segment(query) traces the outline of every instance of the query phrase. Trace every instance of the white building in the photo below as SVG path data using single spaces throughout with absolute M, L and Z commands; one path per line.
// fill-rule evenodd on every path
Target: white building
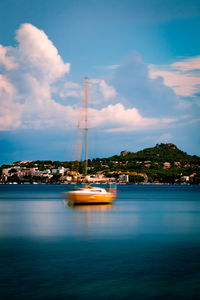
M 65 168 L 63 167 L 58 167 L 58 171 L 57 174 L 64 174 L 65 170 Z
M 8 176 L 9 174 L 9 170 L 10 172 L 11 168 L 4 168 L 6 169 L 2 169 L 2 175 L 4 175 Z
M 129 183 L 129 175 L 125 174 L 121 174 L 123 175 L 119 175 L 119 182 L 122 183 Z

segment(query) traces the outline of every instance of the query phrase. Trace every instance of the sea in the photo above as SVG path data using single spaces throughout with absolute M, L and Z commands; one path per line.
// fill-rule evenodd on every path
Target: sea
M 200 299 L 200 186 L 194 185 L 117 185 L 118 194 L 115 203 L 111 205 L 75 206 L 67 206 L 67 192 L 72 189 L 74 185 L 41 185 L 0 185 L 0 299 L 100 299 Z

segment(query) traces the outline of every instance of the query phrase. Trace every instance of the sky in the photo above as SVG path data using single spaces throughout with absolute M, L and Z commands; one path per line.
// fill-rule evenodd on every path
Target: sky
M 152 147 L 159 143 L 174 143 L 177 147 L 191 155 L 200 155 L 200 2 L 195 0 L 83 0 L 0 0 L 0 164 L 6 164 L 21 160 L 73 160 L 83 156 L 83 151 L 79 146 L 83 137 L 82 122 L 83 88 L 85 76 L 89 77 L 89 158 L 106 157 L 117 154 L 124 150 L 135 152 L 148 147 Z

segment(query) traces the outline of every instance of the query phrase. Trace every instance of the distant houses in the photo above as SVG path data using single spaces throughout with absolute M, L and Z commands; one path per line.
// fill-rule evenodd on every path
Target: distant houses
M 45 166 L 29 167 L 24 166 L 24 161 L 22 165 L 19 163 L 10 165 L 10 167 L 6 167 L 1 169 L 0 183 L 46 183 L 50 183 L 69 184 L 77 182 L 80 183 L 86 182 L 91 183 L 105 183 L 114 182 L 119 184 L 140 183 L 160 183 L 158 182 L 165 183 L 164 179 L 157 177 L 152 181 L 151 174 L 151 168 L 160 165 L 157 163 L 150 160 L 142 162 L 136 161 L 137 166 L 142 164 L 143 169 L 147 170 L 146 172 L 130 171 L 127 166 L 128 166 L 128 162 L 122 163 L 121 161 L 113 160 L 112 165 L 116 168 L 123 168 L 121 167 L 128 169 L 124 172 L 120 170 L 113 171 L 109 164 L 104 164 L 100 161 L 100 165 L 104 170 L 99 171 L 94 174 L 94 167 L 90 166 L 88 171 L 93 173 L 91 174 L 89 173 L 86 177 L 82 174 L 78 172 L 62 166 L 55 167 L 53 166 Z M 193 184 L 198 183 L 196 179 L 198 175 L 194 172 L 187 175 L 174 176 L 170 183 L 181 184 Z M 165 162 L 161 165 L 159 170 L 168 171 L 173 167 L 177 169 L 181 167 L 181 162 L 175 162 L 172 164 L 169 162 Z M 150 172 L 148 176 L 147 172 Z
M 30 183 L 69 184 L 77 182 L 80 183 L 87 181 L 89 183 L 102 183 L 115 182 L 120 184 L 149 183 L 194 184 L 200 184 L 200 157 L 196 156 L 192 156 L 178 149 L 175 145 L 170 143 L 157 145 L 153 148 L 147 148 L 136 153 L 123 150 L 120 154 L 107 158 L 95 158 L 88 161 L 88 173 L 85 178 L 84 171 L 85 162 L 71 161 L 66 162 L 54 161 L 20 161 L 7 165 L 0 166 L 0 183 Z
M 117 182 L 122 183 L 129 183 L 129 175 L 125 174 L 121 174 L 120 176 L 119 174 L 119 180 L 118 178 L 119 181 Z

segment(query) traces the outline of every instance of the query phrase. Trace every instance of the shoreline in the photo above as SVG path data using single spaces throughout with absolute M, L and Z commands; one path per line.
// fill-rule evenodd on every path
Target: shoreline
M 200 185 L 200 183 L 91 183 L 90 185 L 124 185 Z M 31 182 L 21 183 L 14 182 L 4 183 L 0 182 L 0 185 L 78 185 L 75 183 L 35 183 L 37 182 L 29 183 Z M 82 184 L 77 184 L 80 185 L 84 185 L 84 183 L 80 183 Z

